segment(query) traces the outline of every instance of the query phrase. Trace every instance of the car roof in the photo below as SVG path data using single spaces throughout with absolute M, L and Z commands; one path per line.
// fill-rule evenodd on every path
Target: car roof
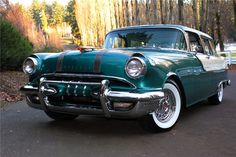
M 136 29 L 149 28 L 153 29 L 154 28 L 169 28 L 178 29 L 183 31 L 192 32 L 202 36 L 204 36 L 208 38 L 212 39 L 209 35 L 205 33 L 189 27 L 181 25 L 167 24 L 157 24 L 153 25 L 143 25 L 131 26 L 115 29 L 110 32 L 119 31 L 125 30 Z

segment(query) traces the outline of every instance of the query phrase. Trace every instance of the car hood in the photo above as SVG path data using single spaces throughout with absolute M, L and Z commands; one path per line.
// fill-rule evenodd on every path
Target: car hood
M 71 51 L 59 53 L 60 54 L 49 55 L 43 59 L 42 64 L 42 73 L 52 73 L 56 72 L 63 73 L 73 73 L 94 74 L 99 74 L 115 76 L 124 77 L 125 73 L 125 71 L 124 71 L 126 63 L 129 59 L 135 52 L 124 50 L 100 50 L 98 51 L 83 52 L 77 51 Z M 39 58 L 43 54 L 38 54 Z
M 75 51 L 71 51 L 48 55 L 44 55 L 42 63 L 42 73 L 52 73 L 56 72 L 63 73 L 70 73 L 93 74 L 98 74 L 114 76 L 130 79 L 125 73 L 125 66 L 128 60 L 133 56 L 143 57 L 148 65 L 149 63 L 153 66 L 162 64 L 166 66 L 168 62 L 174 64 L 178 62 L 182 59 L 187 58 L 187 54 L 181 51 L 168 50 L 146 49 L 141 49 L 133 48 L 125 49 L 107 49 L 96 51 L 85 52 Z M 39 57 L 43 55 L 42 54 L 38 54 Z

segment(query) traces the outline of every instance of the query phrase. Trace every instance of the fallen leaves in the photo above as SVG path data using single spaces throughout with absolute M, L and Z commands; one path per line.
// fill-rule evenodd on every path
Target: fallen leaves
M 20 87 L 26 84 L 27 82 L 27 77 L 23 72 L 15 71 L 7 71 L 3 72 L 0 72 L 0 102 L 16 102 L 22 100 L 23 100 L 24 96 L 19 92 Z

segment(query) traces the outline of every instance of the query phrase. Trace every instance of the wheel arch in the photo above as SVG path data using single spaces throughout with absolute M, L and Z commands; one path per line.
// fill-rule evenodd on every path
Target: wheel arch
M 184 88 L 182 83 L 180 79 L 176 74 L 172 73 L 170 74 L 169 74 L 165 82 L 168 82 L 166 81 L 171 80 L 175 82 L 178 86 L 181 94 L 182 104 L 183 107 L 186 107 L 186 97 Z

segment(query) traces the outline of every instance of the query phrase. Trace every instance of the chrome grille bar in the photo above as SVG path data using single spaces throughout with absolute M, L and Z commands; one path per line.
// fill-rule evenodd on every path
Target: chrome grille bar
M 48 80 L 44 80 L 40 83 L 57 83 L 61 84 L 74 85 L 79 85 L 77 84 L 84 85 L 95 85 L 99 86 L 102 84 L 99 82 L 89 82 L 75 81 L 62 81 Z

